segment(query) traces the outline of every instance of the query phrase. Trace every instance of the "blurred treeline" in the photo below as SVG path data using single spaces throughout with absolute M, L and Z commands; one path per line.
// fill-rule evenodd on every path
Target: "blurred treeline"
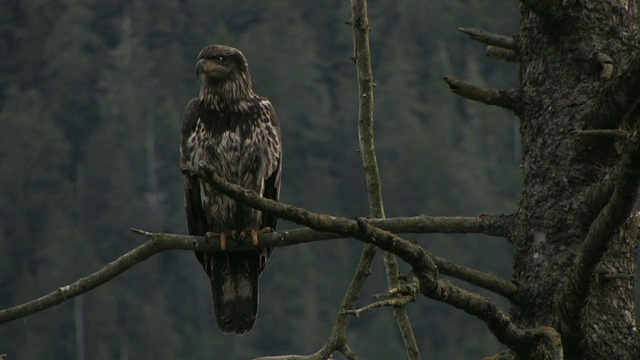
M 256 92 L 272 100 L 281 121 L 285 150 L 282 200 L 315 211 L 352 217 L 366 215 L 368 208 L 357 140 L 357 87 L 352 56 L 352 32 L 344 22 L 351 18 L 348 1 L 122 0 L 1 0 L 0 9 L 0 308 L 13 306 L 42 295 L 94 271 L 145 240 L 129 232 L 129 228 L 186 233 L 178 158 L 179 126 L 184 106 L 200 87 L 193 70 L 197 53 L 205 44 L 224 43 L 239 47 L 248 58 Z M 508 35 L 517 31 L 517 2 L 424 0 L 370 1 L 372 49 L 376 84 L 376 134 L 386 211 L 388 217 L 418 215 L 472 215 L 514 211 L 520 183 L 516 118 L 508 112 L 465 101 L 452 94 L 440 77 L 455 76 L 480 85 L 505 88 L 515 84 L 517 67 L 484 58 L 482 47 L 455 30 L 459 27 L 479 27 Z M 337 240 L 277 249 L 261 283 L 261 311 L 255 329 L 245 337 L 223 336 L 214 323 L 206 277 L 192 253 L 175 251 L 156 256 L 99 289 L 35 315 L 0 326 L 0 352 L 10 359 L 238 359 L 261 355 L 311 352 L 323 345 L 363 245 L 351 240 Z M 422 353 L 432 359 L 477 358 L 495 351 L 500 347 L 480 322 L 452 308 L 421 298 L 409 308 Z M 511 256 L 504 240 L 477 236 L 415 235 L 428 249 L 464 264 L 509 277 Z M 397 359 L 405 356 L 391 311 L 382 308 L 351 321 L 350 342 L 363 359 Z M 370 302 L 372 294 L 385 290 L 384 272 L 378 260 L 360 305 Z

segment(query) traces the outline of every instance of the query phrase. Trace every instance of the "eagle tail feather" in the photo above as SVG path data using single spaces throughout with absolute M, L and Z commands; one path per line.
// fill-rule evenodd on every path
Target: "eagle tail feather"
M 213 306 L 219 328 L 226 333 L 245 334 L 251 330 L 256 320 L 258 309 L 258 286 L 259 270 L 257 265 L 259 261 L 258 252 L 236 252 L 222 253 L 222 259 L 212 266 L 211 283 Z

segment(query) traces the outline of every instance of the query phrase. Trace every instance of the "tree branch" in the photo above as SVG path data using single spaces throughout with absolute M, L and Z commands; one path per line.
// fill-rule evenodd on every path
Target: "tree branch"
M 423 295 L 454 306 L 483 320 L 500 341 L 516 351 L 531 350 L 530 345 L 534 343 L 538 345 L 542 338 L 538 330 L 522 330 L 513 325 L 506 314 L 491 301 L 477 294 L 457 288 L 445 280 L 437 280 L 436 266 L 428 252 L 418 245 L 370 225 L 362 218 L 353 220 L 325 215 L 315 214 L 306 210 L 259 197 L 252 192 L 235 185 L 229 184 L 214 174 L 209 174 L 212 185 L 220 192 L 257 209 L 270 212 L 282 218 L 333 233 L 340 233 L 380 247 L 397 255 L 412 266 L 412 273 L 420 285 L 420 291 Z M 136 231 L 152 238 L 148 242 L 126 254 L 119 260 L 109 264 L 102 270 L 69 286 L 50 294 L 46 301 L 53 302 L 53 305 L 103 283 L 150 256 L 164 250 L 177 249 L 208 251 L 219 249 L 219 240 L 182 235 L 158 234 Z M 41 302 L 39 298 L 31 303 L 0 312 L 0 322 L 4 322 L 24 316 L 24 306 L 42 310 Z M 326 346 L 311 357 L 300 357 L 307 359 L 326 359 L 334 349 Z M 342 344 L 341 334 L 333 332 L 326 344 Z M 343 302 L 353 304 L 357 296 L 357 291 L 350 287 L 348 295 Z M 360 278 L 352 280 L 362 287 L 362 278 L 366 276 L 367 271 L 356 271 Z M 229 251 L 233 250 L 230 242 Z M 363 257 L 369 256 L 365 251 Z M 343 344 L 339 349 L 345 349 Z
M 478 217 L 434 217 L 423 215 L 411 217 L 402 217 L 382 219 L 362 219 L 368 224 L 386 231 L 398 234 L 407 233 L 471 234 L 483 234 L 488 236 L 507 237 L 513 225 L 513 214 L 499 215 L 488 215 L 484 214 Z M 309 228 L 298 228 L 300 229 L 283 230 L 259 234 L 260 244 L 271 247 L 276 247 L 293 245 L 324 240 L 346 238 L 341 234 L 319 231 Z M 226 251 L 245 250 L 251 249 L 251 244 L 234 242 L 228 242 Z M 151 233 L 143 232 L 141 234 L 146 235 Z M 216 241 L 216 238 L 211 238 L 211 241 Z M 141 232 L 137 230 L 133 232 Z
M 481 29 L 473 28 L 458 28 L 458 30 L 464 33 L 469 35 L 473 39 L 479 41 L 488 45 L 492 45 L 497 47 L 506 49 L 508 50 L 517 51 L 516 43 L 513 36 L 508 36 L 500 35 L 486 31 Z
M 510 281 L 505 280 L 497 276 L 474 269 L 469 268 L 432 254 L 431 257 L 441 273 L 467 282 L 491 291 L 504 297 L 512 301 L 515 299 L 518 291 L 518 287 Z
M 617 169 L 615 179 L 615 188 L 608 203 L 601 211 L 593 222 L 570 271 L 565 280 L 559 299 L 558 309 L 561 325 L 560 327 L 565 343 L 577 350 L 583 335 L 580 325 L 580 316 L 588 295 L 592 277 L 597 266 L 604 254 L 611 239 L 629 217 L 636 201 L 640 184 L 640 132 L 636 129 L 625 145 L 625 149 Z
M 376 308 L 389 306 L 396 307 L 403 307 L 410 302 L 413 302 L 420 293 L 419 288 L 419 284 L 416 282 L 412 282 L 406 285 L 399 285 L 384 292 L 374 295 L 373 298 L 380 300 L 356 309 L 348 310 L 347 313 L 358 317 L 364 312 L 371 311 Z M 385 298 L 383 301 L 378 299 Z
M 363 312 L 367 312 L 371 311 L 376 308 L 383 307 L 404 307 L 409 303 L 415 300 L 414 296 L 405 295 L 403 296 L 395 297 L 387 299 L 374 302 L 357 309 L 349 310 L 345 311 L 345 313 L 359 317 Z
M 504 60 L 508 62 L 518 62 L 518 56 L 516 52 L 512 50 L 506 49 L 499 47 L 490 45 L 486 47 L 485 55 L 495 59 Z
M 356 64 L 359 90 L 359 105 L 358 126 L 360 151 L 366 179 L 371 218 L 385 218 L 382 194 L 382 186 L 375 149 L 374 132 L 374 121 L 373 112 L 374 108 L 373 77 L 369 37 L 370 27 L 368 21 L 367 0 L 352 0 L 352 24 L 354 44 L 354 56 Z M 410 360 L 420 360 L 420 352 L 414 335 L 409 317 L 404 306 L 393 307 L 393 312 Z M 393 287 L 399 285 L 398 276 L 398 266 L 396 256 L 386 251 L 383 255 L 388 286 Z
M 2 310 L 0 310 L 0 323 L 8 322 L 40 311 L 57 305 L 65 301 L 95 288 L 109 281 L 137 264 L 162 251 L 180 249 L 188 249 L 192 250 L 196 248 L 192 237 L 188 236 L 179 236 L 175 235 L 171 236 L 154 237 L 149 241 L 123 255 L 115 261 L 108 264 L 100 270 L 69 285 L 61 287 L 54 291 L 46 295 L 34 300 L 18 306 Z
M 507 238 L 511 237 L 515 224 L 513 214 L 497 215 L 482 214 L 477 217 L 434 217 L 423 215 L 412 217 L 400 217 L 388 219 L 368 219 L 367 222 L 372 225 L 394 233 L 457 233 L 461 234 L 474 233 Z
M 370 29 L 368 21 L 366 0 L 352 0 L 352 25 L 354 41 L 354 56 L 356 63 L 359 92 L 359 106 L 358 123 L 360 151 L 367 185 L 368 198 L 370 207 L 370 215 L 374 218 L 385 218 L 382 195 L 382 188 L 375 150 L 373 124 L 374 126 L 373 111 L 374 104 L 373 79 L 369 41 L 369 35 Z
M 539 329 L 527 330 L 520 329 L 511 322 L 507 314 L 488 299 L 477 294 L 459 288 L 444 280 L 437 280 L 437 268 L 430 253 L 418 245 L 370 225 L 361 217 L 357 221 L 312 213 L 306 210 L 259 197 L 254 193 L 236 185 L 230 184 L 203 167 L 202 172 L 217 191 L 251 207 L 271 213 L 281 218 L 322 231 L 338 233 L 375 245 L 400 257 L 412 267 L 412 273 L 418 280 L 422 294 L 433 299 L 452 305 L 482 320 L 500 341 L 516 352 L 522 354 L 533 351 L 542 351 L 549 356 L 554 350 L 555 338 L 545 331 Z
M 219 237 L 208 238 L 200 236 L 181 235 L 162 233 L 153 233 L 132 228 L 132 232 L 148 237 L 149 241 L 128 252 L 96 272 L 33 301 L 8 309 L 0 310 L 0 323 L 8 322 L 52 307 L 81 294 L 89 291 L 109 281 L 137 264 L 160 252 L 171 250 L 212 251 L 221 251 Z M 509 223 L 504 219 L 511 219 L 511 215 L 485 216 L 475 218 L 453 217 L 430 217 L 422 215 L 421 216 L 384 219 L 364 219 L 368 224 L 391 232 L 422 233 L 501 233 L 504 224 Z M 260 246 L 269 247 L 280 247 L 332 239 L 344 238 L 344 235 L 322 232 L 307 228 L 277 231 L 259 235 Z M 505 280 L 494 289 L 493 283 L 499 284 L 501 281 L 488 281 L 484 284 L 454 268 L 458 265 L 434 256 L 437 265 L 443 273 L 486 288 L 504 296 L 511 295 L 507 284 L 512 284 Z M 226 251 L 239 251 L 253 249 L 252 242 L 248 239 L 242 242 L 228 241 Z M 494 276 L 471 269 L 467 270 L 490 277 Z M 363 264 L 363 269 L 369 269 L 370 262 Z M 503 293 L 499 288 L 508 289 Z
M 520 104 L 517 97 L 519 93 L 515 90 L 500 90 L 484 88 L 473 85 L 464 81 L 448 77 L 443 77 L 444 81 L 448 84 L 451 90 L 456 94 L 471 100 L 484 103 L 484 104 L 497 106 L 514 111 L 515 113 L 519 113 Z
M 559 334 L 551 327 L 542 327 L 534 329 L 520 329 L 511 321 L 507 313 L 502 310 L 490 300 L 475 293 L 456 287 L 446 280 L 439 280 L 437 289 L 424 295 L 451 305 L 484 321 L 488 328 L 500 342 L 506 345 L 517 354 L 523 358 L 538 358 L 533 356 L 534 353 L 545 354 L 539 358 L 561 360 L 562 356 L 562 343 Z

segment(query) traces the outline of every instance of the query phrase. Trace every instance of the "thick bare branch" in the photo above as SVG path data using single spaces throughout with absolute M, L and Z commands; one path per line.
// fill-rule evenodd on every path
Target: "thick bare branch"
M 520 329 L 511 321 L 507 313 L 502 310 L 490 300 L 475 293 L 464 290 L 453 285 L 448 280 L 438 280 L 438 286 L 435 290 L 424 295 L 451 305 L 472 315 L 482 320 L 501 343 L 506 345 L 517 354 L 524 355 L 523 358 L 538 358 L 531 356 L 535 353 L 545 354 L 539 358 L 562 360 L 562 345 L 559 334 L 551 327 L 542 327 L 534 329 Z
M 306 210 L 262 198 L 249 191 L 225 182 L 213 174 L 209 174 L 212 183 L 218 191 L 246 204 L 264 211 L 270 211 L 280 217 L 303 224 L 313 226 L 317 229 L 353 237 L 395 253 L 412 266 L 412 273 L 420 283 L 420 290 L 423 295 L 454 306 L 467 312 L 483 320 L 500 341 L 517 351 L 520 347 L 530 350 L 529 345 L 541 340 L 540 334 L 534 330 L 520 330 L 512 324 L 505 313 L 489 300 L 477 294 L 460 289 L 443 280 L 436 280 L 436 268 L 429 253 L 418 245 L 400 238 L 390 233 L 369 225 L 365 219 L 352 220 L 325 215 L 314 214 Z M 170 249 L 201 250 L 211 250 L 220 245 L 210 239 L 200 238 L 188 236 L 141 232 L 153 239 L 122 257 L 124 258 L 110 264 L 102 271 L 81 280 L 60 291 L 51 294 L 56 301 L 54 305 L 74 294 L 82 292 L 90 286 L 94 287 L 110 279 L 104 276 L 113 277 L 152 255 L 161 251 Z M 325 359 L 335 349 L 325 346 L 313 356 L 306 359 Z M 0 320 L 5 322 L 17 318 L 10 308 L 0 313 Z M 343 344 L 344 340 L 340 340 L 341 333 L 332 333 L 327 344 Z M 355 301 L 357 294 L 353 294 L 344 301 Z M 359 277 L 366 277 L 367 271 L 358 271 Z M 40 303 L 36 300 L 32 307 Z M 356 281 L 361 286 L 363 281 Z
M 571 272 L 567 275 L 558 304 L 562 333 L 565 342 L 577 349 L 583 335 L 579 322 L 581 312 L 588 296 L 591 280 L 597 265 L 602 258 L 611 239 L 629 217 L 636 201 L 640 184 L 640 133 L 637 129 L 626 143 L 625 150 L 617 169 L 615 179 L 615 188 L 608 203 L 601 211 L 591 225 L 588 233 L 574 262 Z
M 484 214 L 478 217 L 434 217 L 423 215 L 411 217 L 402 217 L 383 219 L 364 219 L 368 224 L 389 232 L 398 234 L 407 233 L 416 233 L 483 234 L 490 236 L 507 237 L 513 225 L 513 218 L 512 214 L 504 215 L 488 215 Z M 324 240 L 344 238 L 344 235 L 319 231 L 308 228 L 293 229 L 276 231 L 259 235 L 260 244 L 265 246 L 276 247 L 293 245 Z M 251 245 L 247 243 L 228 242 L 226 251 L 245 250 L 249 249 Z M 209 240 L 215 242 L 217 238 L 213 238 Z
M 401 217 L 389 219 L 368 219 L 367 222 L 372 225 L 394 233 L 457 233 L 461 234 L 474 233 L 507 238 L 511 236 L 514 225 L 514 219 L 512 214 L 500 215 L 494 215 L 482 214 L 477 217 L 434 217 L 423 215 L 412 217 Z
M 507 36 L 491 33 L 487 31 L 481 29 L 473 28 L 458 28 L 458 30 L 464 33 L 469 35 L 473 39 L 479 41 L 488 45 L 491 45 L 510 50 L 514 51 L 518 50 L 513 36 Z
M 9 309 L 0 310 L 0 323 L 11 321 L 57 305 L 109 281 L 137 264 L 162 251 L 175 250 L 192 250 L 221 251 L 219 237 L 209 238 L 195 236 L 157 233 L 131 229 L 135 233 L 148 237 L 150 240 L 120 257 L 95 273 L 78 280 L 72 284 L 60 288 L 38 299 Z M 393 232 L 432 232 L 489 233 L 497 228 L 501 228 L 505 218 L 512 218 L 506 215 L 493 217 L 485 216 L 478 218 L 450 217 L 431 217 L 423 216 L 385 219 L 370 219 L 365 221 L 374 226 Z M 267 247 L 280 247 L 330 239 L 344 238 L 344 235 L 321 232 L 307 228 L 286 230 L 259 235 L 260 245 Z M 483 286 L 455 269 L 456 264 L 451 265 L 435 257 L 442 272 L 480 286 Z M 242 242 L 228 241 L 226 251 L 239 251 L 254 248 L 250 240 Z M 368 269 L 375 253 L 375 249 L 368 249 L 362 269 Z M 491 289 L 490 281 L 485 288 Z M 356 295 L 350 303 L 355 303 Z
M 520 104 L 517 96 L 518 94 L 516 90 L 500 90 L 484 88 L 473 85 L 464 81 L 448 77 L 443 77 L 445 82 L 449 85 L 450 89 L 456 94 L 471 100 L 481 102 L 488 105 L 492 105 L 502 107 L 518 113 L 519 111 Z
M 504 60 L 508 62 L 518 62 L 518 56 L 516 52 L 512 50 L 507 49 L 491 45 L 486 47 L 485 55 L 495 59 Z
M 372 226 L 364 219 L 359 217 L 356 221 L 324 215 L 314 214 L 306 210 L 262 198 L 250 191 L 226 182 L 213 173 L 206 173 L 206 169 L 202 169 L 204 174 L 219 192 L 254 208 L 271 213 L 284 219 L 322 231 L 337 232 L 377 246 L 398 256 L 412 266 L 412 273 L 418 280 L 422 294 L 433 299 L 452 305 L 484 321 L 500 342 L 504 343 L 516 352 L 523 353 L 534 351 L 542 351 L 552 359 L 557 358 L 550 355 L 555 348 L 550 345 L 555 343 L 549 332 L 543 332 L 539 329 L 527 330 L 520 329 L 511 322 L 507 314 L 487 298 L 459 288 L 444 280 L 437 280 L 437 270 L 430 253 L 418 245 Z
M 469 268 L 432 254 L 431 257 L 438 267 L 440 273 L 456 278 L 486 289 L 503 296 L 508 299 L 513 300 L 518 290 L 518 287 L 510 281 L 505 280 L 497 276 L 474 269 Z

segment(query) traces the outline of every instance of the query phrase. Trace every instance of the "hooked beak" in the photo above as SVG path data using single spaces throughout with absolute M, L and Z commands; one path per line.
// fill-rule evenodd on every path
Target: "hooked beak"
M 225 67 L 218 61 L 214 59 L 200 59 L 196 65 L 196 74 L 199 78 L 201 74 L 206 74 L 209 76 L 218 76 L 215 74 L 220 74 L 225 72 Z
M 200 59 L 197 63 L 195 68 L 196 72 L 196 76 L 198 77 L 203 73 L 205 72 L 205 59 Z

